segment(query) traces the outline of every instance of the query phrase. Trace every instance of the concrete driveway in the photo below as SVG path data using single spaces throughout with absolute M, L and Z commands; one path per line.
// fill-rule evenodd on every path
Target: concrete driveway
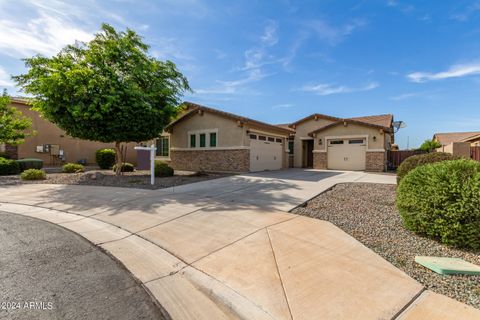
M 440 295 L 425 290 L 420 284 L 330 223 L 291 214 L 288 211 L 338 183 L 357 182 L 395 183 L 395 176 L 357 172 L 340 172 L 291 169 L 280 171 L 234 176 L 161 190 L 146 190 L 98 187 L 35 184 L 7 187 L 1 190 L 0 210 L 22 214 L 53 222 L 78 233 L 109 252 L 119 260 L 142 282 L 174 319 L 415 319 L 424 318 L 447 319 L 479 319 L 480 311 Z

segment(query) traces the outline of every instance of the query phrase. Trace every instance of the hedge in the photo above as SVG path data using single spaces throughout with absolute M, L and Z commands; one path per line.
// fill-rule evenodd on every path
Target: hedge
M 174 169 L 171 167 L 165 162 L 160 161 L 156 161 L 155 164 L 155 176 L 158 177 L 164 177 L 173 176 L 174 174 Z
M 116 154 L 114 149 L 110 149 L 106 148 L 108 149 L 101 149 L 97 150 L 95 156 L 97 165 L 102 169 L 108 169 L 112 168 L 115 163 L 115 154 Z
M 14 160 L 6 159 L 2 157 L 0 157 L 0 175 L 11 175 L 18 174 L 20 171 L 20 167 L 18 163 Z
M 402 217 L 405 227 L 412 231 L 438 240 L 444 244 L 479 249 L 480 245 L 480 162 L 462 159 L 446 161 L 420 166 L 409 172 L 401 181 L 397 191 L 397 206 Z
M 399 183 L 406 174 L 417 167 L 422 165 L 444 161 L 449 160 L 459 159 L 459 157 L 454 156 L 450 153 L 438 152 L 433 152 L 431 153 L 423 154 L 411 156 L 405 159 L 397 169 L 397 183 Z
M 18 165 L 19 164 L 21 172 L 22 171 L 24 171 L 28 169 L 42 169 L 43 165 L 43 160 L 35 158 L 26 158 L 18 160 L 17 161 Z

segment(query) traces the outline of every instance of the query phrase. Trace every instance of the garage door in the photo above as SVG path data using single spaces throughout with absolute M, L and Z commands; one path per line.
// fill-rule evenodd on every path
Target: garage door
M 328 169 L 341 170 L 365 170 L 366 166 L 366 145 L 365 138 L 351 138 L 347 139 L 333 139 L 328 141 L 327 158 Z
M 262 135 L 250 134 L 250 171 L 278 170 L 282 168 L 282 139 L 278 138 Z

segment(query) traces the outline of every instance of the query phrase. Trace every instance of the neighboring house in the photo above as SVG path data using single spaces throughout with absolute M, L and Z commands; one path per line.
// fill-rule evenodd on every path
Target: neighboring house
M 437 141 L 442 144 L 442 147 L 436 150 L 441 151 L 448 145 L 455 142 L 469 142 L 473 146 L 480 146 L 480 130 L 475 132 L 460 132 L 438 133 L 434 133 L 432 140 Z
M 384 171 L 386 167 L 386 153 L 394 142 L 393 115 L 382 115 L 345 119 L 319 114 L 315 114 L 289 124 L 273 125 L 196 104 L 186 102 L 187 111 L 166 127 L 165 133 L 157 141 L 157 158 L 167 161 L 177 170 L 192 170 L 245 172 L 250 171 L 273 170 L 289 167 L 300 167 L 322 169 L 355 170 Z
M 95 153 L 98 149 L 105 148 L 113 148 L 114 143 L 104 143 L 73 138 L 69 136 L 62 130 L 54 124 L 42 118 L 38 112 L 31 110 L 26 100 L 15 98 L 11 102 L 11 106 L 22 112 L 22 114 L 32 119 L 32 129 L 36 131 L 35 135 L 27 138 L 24 143 L 17 146 L 0 146 L 0 152 L 3 148 L 13 159 L 30 158 L 38 158 L 43 160 L 45 165 L 57 165 L 66 162 L 76 162 L 81 161 L 90 164 L 95 164 Z M 131 143 L 127 145 L 127 162 L 136 163 L 136 153 L 134 149 L 135 143 Z

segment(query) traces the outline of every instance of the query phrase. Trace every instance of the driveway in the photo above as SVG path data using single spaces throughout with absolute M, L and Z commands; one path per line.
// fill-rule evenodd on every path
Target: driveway
M 445 319 L 477 319 L 480 315 L 479 311 L 450 299 L 424 290 L 420 284 L 330 223 L 291 214 L 287 212 L 338 183 L 355 182 L 395 183 L 395 176 L 357 172 L 340 172 L 291 169 L 280 171 L 234 176 L 161 190 L 143 190 L 97 187 L 48 185 L 23 185 L 3 188 L 0 210 L 31 216 L 59 224 L 81 235 L 109 252 L 124 264 L 151 292 L 174 319 L 400 319 L 437 318 L 441 315 Z

